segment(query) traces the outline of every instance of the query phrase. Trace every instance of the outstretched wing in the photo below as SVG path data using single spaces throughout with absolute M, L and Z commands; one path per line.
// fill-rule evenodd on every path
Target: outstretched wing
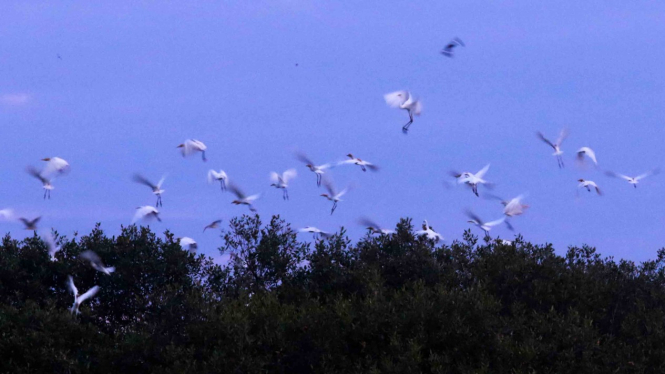
M 79 304 L 83 303 L 86 300 L 93 297 L 98 293 L 99 289 L 99 287 L 97 286 L 93 286 L 92 288 L 87 291 L 83 294 L 79 296 L 78 301 Z
M 67 281 L 67 285 L 70 292 L 76 297 L 78 296 L 78 290 L 75 285 L 73 279 L 71 275 L 68 275 Z
M 567 138 L 568 134 L 568 132 L 567 128 L 563 128 L 560 133 L 556 143 L 554 143 L 558 146 L 561 146 L 562 142 Z
M 541 132 L 537 132 L 537 136 L 544 142 L 549 145 L 553 148 L 557 148 L 556 147 L 551 141 L 544 137 L 542 133 Z
M 298 160 L 308 165 L 314 165 L 314 164 L 304 153 L 300 152 L 296 152 L 295 155 Z
M 80 257 L 87 260 L 92 263 L 101 265 L 102 263 L 101 258 L 94 252 L 90 250 L 85 250 L 87 251 L 83 251 L 80 255 Z
M 139 174 L 134 174 L 132 178 L 133 181 L 147 186 L 154 190 L 158 188 L 158 187 L 141 175 Z
M 475 174 L 476 177 L 482 179 L 485 174 L 486 174 L 490 167 L 490 164 L 487 164 L 486 166 Z
M 384 98 L 387 104 L 392 107 L 398 107 L 401 105 L 408 99 L 409 95 L 407 91 L 394 91 L 396 92 L 389 93 L 384 95 Z
M 246 195 L 236 186 L 232 184 L 231 183 L 228 187 L 228 188 L 232 193 L 236 195 L 237 198 L 241 200 L 244 199 L 245 199 Z
M 507 220 L 505 219 L 507 218 L 503 217 L 497 220 L 485 223 L 484 224 L 485 226 L 492 227 L 497 226 Z
M 365 217 L 361 217 L 358 221 L 361 226 L 373 228 L 379 230 L 380 230 L 380 226 L 373 221 Z

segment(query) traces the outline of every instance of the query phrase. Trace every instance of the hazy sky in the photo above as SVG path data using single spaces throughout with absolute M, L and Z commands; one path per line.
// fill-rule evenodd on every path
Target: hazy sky
M 206 184 L 207 169 L 222 169 L 248 193 L 264 193 L 256 205 L 264 221 L 278 213 L 297 228 L 308 225 L 334 231 L 344 224 L 355 239 L 365 232 L 355 221 L 364 214 L 391 228 L 402 217 L 412 217 L 418 226 L 425 218 L 450 242 L 470 226 L 463 212 L 467 207 L 489 221 L 502 216 L 499 202 L 478 198 L 465 188 L 444 189 L 450 169 L 475 172 L 491 162 L 487 179 L 498 184 L 493 193 L 507 198 L 526 192 L 531 209 L 512 223 L 526 239 L 538 243 L 552 242 L 561 254 L 570 245 L 592 244 L 603 254 L 640 261 L 653 257 L 665 243 L 665 174 L 646 179 L 637 189 L 592 169 L 582 170 L 573 163 L 574 151 L 583 145 L 595 149 L 601 168 L 634 175 L 665 164 L 663 107 L 665 95 L 665 3 L 613 1 L 561 2 L 507 1 L 385 2 L 269 1 L 162 2 L 44 2 L 5 1 L 0 7 L 0 132 L 4 146 L 0 158 L 0 207 L 11 207 L 22 216 L 44 215 L 44 225 L 71 237 L 75 230 L 87 234 L 97 221 L 111 235 L 130 222 L 137 206 L 155 204 L 149 189 L 130 181 L 137 171 L 156 181 L 167 173 L 161 223 L 150 224 L 158 233 L 168 229 L 199 241 L 201 252 L 217 257 L 221 240 L 217 232 L 201 232 L 205 224 L 249 212 L 246 207 L 231 206 L 232 196 Z M 292 149 L 301 149 L 317 162 L 339 161 L 349 152 L 383 167 L 377 174 L 349 166 L 333 169 L 332 176 L 340 188 L 352 183 L 355 187 L 330 217 L 330 202 L 319 196 L 314 175 L 293 158 Z M 71 174 L 56 181 L 51 201 L 43 201 L 41 185 L 24 171 L 27 165 L 41 166 L 41 157 L 59 156 L 71 162 Z M 382 94 L 406 88 L 423 100 L 424 110 L 405 137 L 401 131 L 407 113 L 387 107 Z M 554 139 L 564 125 L 571 133 L 564 145 L 566 168 L 559 171 L 552 150 L 534 136 L 537 130 Z M 268 172 L 297 167 L 288 203 L 269 185 Z M 207 164 L 198 157 L 183 159 L 175 147 L 189 137 L 208 144 Z M 585 192 L 576 198 L 577 178 L 594 179 L 606 193 L 602 198 Z M 451 60 L 438 52 L 455 35 L 466 43 Z M 30 234 L 15 223 L 2 223 L 2 231 L 20 237 Z M 491 233 L 510 239 L 514 234 L 500 226 Z

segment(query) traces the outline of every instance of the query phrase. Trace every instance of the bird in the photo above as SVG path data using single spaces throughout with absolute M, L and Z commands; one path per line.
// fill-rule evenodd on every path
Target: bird
M 577 160 L 581 163 L 583 163 L 585 155 L 589 157 L 594 163 L 596 166 L 598 165 L 595 153 L 591 148 L 587 147 L 583 147 L 578 150 L 577 151 Z
M 341 197 L 349 191 L 349 187 L 346 188 L 339 192 L 336 191 L 331 181 L 327 180 L 324 181 L 324 185 L 328 192 L 320 195 L 333 202 L 333 205 L 331 211 L 331 215 L 333 214 L 336 208 L 339 201 L 341 201 Z
M 154 218 L 161 222 L 161 218 L 159 216 L 159 211 L 155 207 L 149 206 L 142 206 L 138 207 L 133 218 L 132 223 L 133 224 L 140 220 Z
M 43 240 L 46 245 L 50 258 L 51 261 L 56 261 L 55 254 L 59 251 L 61 250 L 61 246 L 57 245 L 54 237 L 50 230 L 48 231 L 44 231 L 41 235 L 42 240 Z
M 44 177 L 51 177 L 54 175 L 61 175 L 65 174 L 70 171 L 70 166 L 68 162 L 62 158 L 56 157 L 48 157 L 41 160 L 47 162 L 40 174 Z
M 89 261 L 92 268 L 107 275 L 109 275 L 115 271 L 115 267 L 105 267 L 100 257 L 94 252 L 90 250 L 86 250 L 81 253 L 80 256 L 82 258 Z
M 449 57 L 454 57 L 453 51 L 457 46 L 461 46 L 464 47 L 465 45 L 462 40 L 456 37 L 455 37 L 445 46 L 441 52 L 444 56 Z
M 70 274 L 68 277 L 68 287 L 70 291 L 74 296 L 74 302 L 71 308 L 70 307 L 70 312 L 73 313 L 80 314 L 79 308 L 82 303 L 86 300 L 95 296 L 99 292 L 99 287 L 95 285 L 82 295 L 78 295 L 78 290 L 74 284 L 73 279 Z
M 653 170 L 652 170 L 640 175 L 635 177 L 631 177 L 624 175 L 615 173 L 611 171 L 606 171 L 605 174 L 611 177 L 613 177 L 620 178 L 625 180 L 630 184 L 631 184 L 636 188 L 640 180 L 645 178 L 651 175 L 655 175 L 659 173 L 661 169 L 657 168 Z
M 204 232 L 208 229 L 213 229 L 219 227 L 220 223 L 221 225 L 222 219 L 214 221 L 212 223 L 206 226 L 205 227 L 203 231 Z
M 270 176 L 271 182 L 271 186 L 272 186 L 278 189 L 283 189 L 283 200 L 289 200 L 289 196 L 287 188 L 289 180 L 294 179 L 297 175 L 297 171 L 294 169 L 289 169 L 284 171 L 281 175 L 275 172 L 271 172 Z
M 402 130 L 404 134 L 407 134 L 410 126 L 413 122 L 413 115 L 420 115 L 422 110 L 422 106 L 421 102 L 413 97 L 409 91 L 402 90 L 389 93 L 384 95 L 384 98 L 387 104 L 391 107 L 403 109 L 408 111 L 409 117 L 409 121 L 403 126 Z
M 458 173 L 453 171 L 450 174 L 457 179 L 458 185 L 463 183 L 468 184 L 471 188 L 473 193 L 477 196 L 479 196 L 477 188 L 479 184 L 483 184 L 488 187 L 492 187 L 490 183 L 483 179 L 483 177 L 487 172 L 489 170 L 490 164 L 487 165 L 475 174 L 468 172 Z
M 251 212 L 257 212 L 253 205 L 253 202 L 260 198 L 261 194 L 257 194 L 248 196 L 243 193 L 236 185 L 230 184 L 229 189 L 236 195 L 237 199 L 233 200 L 231 204 L 240 205 L 247 205 Z
M 198 247 L 197 242 L 193 239 L 189 237 L 183 237 L 179 239 L 179 244 L 183 249 L 187 249 L 190 252 L 194 253 L 197 249 Z
M 296 154 L 297 159 L 304 163 L 316 176 L 317 180 L 317 186 L 321 186 L 322 179 L 322 175 L 325 174 L 325 171 L 333 166 L 329 163 L 319 165 L 315 165 L 304 153 L 298 152 Z
M 21 217 L 19 219 L 24 225 L 26 230 L 37 230 L 37 223 L 41 220 L 41 216 L 34 218 L 33 220 L 29 220 L 25 218 Z
M 513 243 L 513 241 L 503 239 L 499 242 L 503 245 L 512 245 Z
M 359 224 L 366 227 L 371 233 L 372 234 L 391 234 L 395 233 L 395 230 L 387 229 L 383 229 L 377 224 L 373 221 L 367 218 L 364 217 L 358 220 Z
M 14 214 L 13 209 L 9 208 L 5 208 L 5 209 L 0 210 L 0 220 L 11 220 L 14 218 Z
M 147 186 L 151 188 L 153 192 L 153 194 L 157 196 L 157 201 L 155 207 L 159 207 L 163 205 L 162 202 L 162 195 L 165 191 L 161 187 L 166 177 L 164 175 L 156 185 L 151 182 L 139 174 L 135 174 L 133 177 L 133 181 Z
M 305 232 L 314 234 L 314 236 L 319 235 L 325 238 L 330 237 L 332 234 L 329 233 L 321 230 L 315 227 L 307 226 L 307 227 L 299 229 L 299 232 Z
M 229 182 L 228 177 L 225 171 L 221 170 L 217 172 L 213 169 L 209 170 L 207 175 L 208 181 L 211 185 L 215 181 L 219 181 L 221 186 L 221 190 L 224 191 L 226 190 L 226 184 Z
M 34 168 L 30 166 L 25 170 L 32 176 L 38 179 L 42 184 L 44 191 L 44 199 L 51 199 L 51 192 L 54 188 L 51 182 L 51 179 L 45 176 Z
M 365 172 L 369 169 L 373 171 L 377 171 L 379 168 L 375 165 L 367 161 L 355 157 L 350 153 L 345 156 L 349 157 L 349 160 L 340 161 L 337 165 L 350 164 L 354 164 L 360 166 L 361 170 Z
M 437 242 L 440 240 L 444 240 L 443 236 L 433 230 L 433 229 L 428 223 L 425 219 L 422 225 L 422 230 L 416 231 L 415 234 L 418 235 L 424 235 L 429 239 L 433 239 Z
M 516 197 L 509 200 L 505 200 L 497 196 L 493 195 L 486 195 L 489 197 L 499 199 L 504 207 L 503 213 L 508 217 L 512 217 L 517 216 L 523 214 L 525 209 L 529 208 L 529 205 L 523 204 L 522 205 L 521 201 L 524 197 L 524 195 L 520 195 Z
M 489 222 L 485 222 L 472 212 L 467 210 L 466 213 L 470 219 L 467 223 L 472 223 L 483 230 L 486 236 L 489 236 L 489 232 L 493 227 L 505 222 L 509 229 L 514 230 L 510 224 L 506 219 L 506 217 L 503 217 L 497 220 Z
M 557 157 L 557 160 L 559 168 L 564 168 L 564 163 L 562 157 L 563 152 L 561 149 L 561 145 L 562 143 L 568 135 L 568 130 L 564 128 L 561 131 L 556 143 L 553 143 L 549 140 L 544 137 L 542 133 L 537 132 L 537 136 L 544 142 L 551 146 L 555 151 L 553 155 Z
M 595 182 L 582 179 L 579 179 L 578 182 L 580 182 L 578 186 L 578 188 L 586 188 L 590 193 L 592 187 L 595 189 L 598 195 L 602 195 L 601 191 Z
M 181 148 L 181 153 L 184 158 L 197 152 L 202 152 L 202 159 L 204 162 L 207 161 L 205 154 L 206 149 L 207 149 L 206 145 L 202 142 L 198 140 L 192 139 L 187 139 L 185 142 L 177 146 L 177 148 Z

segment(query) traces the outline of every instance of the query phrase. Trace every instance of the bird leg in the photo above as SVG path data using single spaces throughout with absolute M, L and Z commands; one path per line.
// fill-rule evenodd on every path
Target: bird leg
M 337 206 L 337 204 L 336 200 L 333 204 L 332 210 L 331 211 L 331 215 L 333 214 Z
M 366 167 L 363 165 L 361 165 L 361 168 L 363 172 L 366 172 Z
M 404 134 L 407 134 L 408 132 L 408 130 L 413 121 L 413 116 L 410 114 L 409 113 L 410 118 L 409 122 L 408 122 L 403 126 L 402 130 Z
M 202 151 L 202 159 L 205 163 L 207 160 L 205 156 L 205 151 Z
M 564 167 L 564 163 L 562 158 L 561 156 L 557 156 L 557 159 L 559 168 L 563 168 Z
M 224 191 L 226 190 L 226 185 L 224 180 L 222 179 L 220 180 L 221 190 Z
M 320 187 L 321 183 L 321 174 L 316 174 L 317 178 L 317 186 Z
M 49 190 L 44 190 L 44 197 L 42 198 L 46 199 L 48 191 Z
M 289 200 L 289 197 L 287 189 L 285 188 L 283 191 L 283 199 L 285 200 Z

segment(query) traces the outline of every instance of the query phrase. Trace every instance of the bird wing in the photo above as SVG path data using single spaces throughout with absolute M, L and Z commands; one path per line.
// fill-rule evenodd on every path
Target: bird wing
M 248 202 L 252 202 L 260 198 L 261 194 L 259 193 L 260 194 L 256 194 L 248 196 L 244 199 Z
M 211 170 L 208 171 L 207 177 L 208 183 L 212 183 L 221 176 L 215 171 L 211 169 Z
M 102 264 L 101 258 L 94 252 L 90 250 L 85 250 L 87 251 L 83 251 L 80 255 L 80 257 L 87 260 L 92 263 L 98 264 Z
M 145 207 L 139 207 L 136 211 L 132 221 L 132 224 L 136 223 L 139 219 L 140 220 L 148 214 L 152 212 L 153 212 L 153 210 L 148 208 L 153 208 L 151 207 L 143 206 Z
M 335 196 L 336 194 L 335 188 L 334 187 L 329 179 L 325 179 L 323 184 L 326 189 L 331 197 Z
M 41 173 L 31 166 L 28 166 L 26 169 L 27 172 L 32 176 L 38 179 L 43 183 L 41 184 L 46 184 L 50 182 L 48 179 L 41 175 Z
M 567 128 L 563 128 L 560 133 L 556 143 L 555 144 L 560 147 L 562 143 L 566 138 L 568 136 L 568 132 Z
M 489 170 L 490 164 L 487 164 L 484 168 L 477 172 L 475 175 L 477 178 L 482 179 L 482 178 L 486 173 Z
M 282 180 L 283 178 L 284 183 L 289 183 L 287 182 L 293 179 L 297 176 L 297 172 L 296 169 L 287 169 L 289 170 L 284 171 L 282 175 Z
M 478 225 L 481 225 L 483 222 L 483 220 L 479 217 L 469 210 L 466 210 L 465 212 L 468 217 L 477 222 Z
M 507 218 L 503 217 L 497 220 L 485 223 L 484 224 L 485 226 L 492 227 L 500 224 L 504 222 L 506 219 Z
M 142 184 L 147 186 L 154 190 L 159 188 L 158 187 L 158 186 L 154 184 L 141 175 L 139 174 L 134 174 L 132 178 L 134 182 Z
M 465 47 L 465 44 L 460 38 L 456 37 L 452 40 L 455 42 L 464 47 Z
M 337 165 L 351 164 L 355 164 L 356 162 L 356 160 L 354 159 L 346 159 L 348 160 L 344 160 L 337 163 Z
M 308 165 L 314 165 L 314 164 L 304 153 L 300 152 L 296 152 L 295 155 L 298 160 Z
M 49 231 L 45 231 L 41 236 L 47 247 L 49 254 L 49 255 L 53 256 L 59 249 L 60 251 L 60 247 L 56 246 L 55 240 L 52 233 Z
M 75 285 L 73 279 L 71 275 L 68 275 L 67 282 L 68 289 L 69 289 L 72 294 L 76 297 L 78 296 L 78 290 Z
M 358 221 L 360 225 L 367 227 L 370 227 L 379 230 L 381 230 L 379 225 L 369 219 L 365 217 L 361 217 Z
M 56 173 L 63 173 L 68 169 L 69 165 L 65 160 L 58 157 L 54 157 L 49 160 L 44 168 L 41 173 L 42 177 L 47 178 L 51 176 Z
M 158 181 L 157 188 L 160 189 L 161 189 L 161 187 L 164 182 L 166 178 L 166 175 L 163 175 L 159 182 Z
M 4 209 L 0 210 L 0 219 L 3 219 L 8 220 L 13 219 L 14 214 L 12 209 Z
M 99 289 L 99 287 L 98 286 L 94 286 L 91 288 L 83 294 L 78 297 L 78 301 L 80 305 L 82 303 L 86 300 L 93 297 L 98 293 Z
M 418 100 L 413 104 L 413 108 L 412 110 L 415 115 L 420 115 L 422 111 L 423 106 L 420 100 Z
M 238 199 L 245 199 L 245 194 L 236 186 L 232 184 L 231 183 L 228 187 L 229 190 L 234 194 L 235 194 Z
M 544 137 L 542 133 L 541 132 L 537 132 L 537 136 L 544 142 L 551 146 L 552 148 L 556 148 L 555 144 L 551 142 L 551 141 Z
M 655 169 L 640 175 L 636 177 L 635 176 L 635 180 L 639 180 L 651 175 L 655 175 L 659 173 L 660 171 L 660 169 L 658 168 L 656 169 Z
M 389 93 L 384 95 L 384 98 L 387 104 L 392 107 L 398 107 L 401 105 L 408 99 L 409 95 L 407 91 L 394 91 L 396 92 Z
M 270 175 L 270 179 L 272 183 L 278 183 L 282 182 L 281 176 L 277 173 L 275 172 L 271 172 Z

